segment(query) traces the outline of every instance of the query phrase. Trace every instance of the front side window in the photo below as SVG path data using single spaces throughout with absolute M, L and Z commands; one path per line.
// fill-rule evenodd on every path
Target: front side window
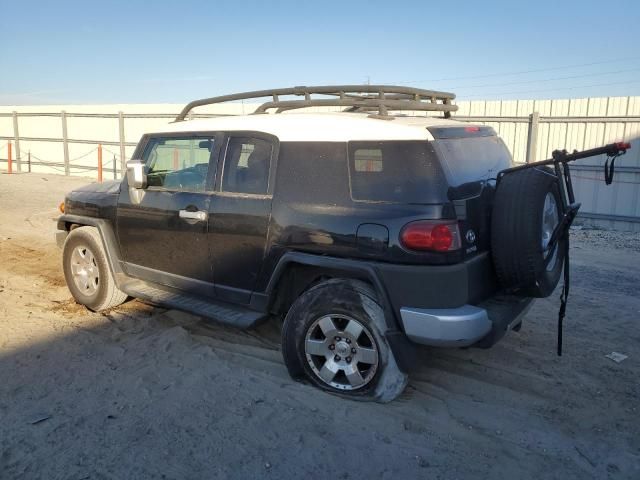
M 271 142 L 262 139 L 249 137 L 233 137 L 228 140 L 225 156 L 222 178 L 222 191 L 236 193 L 264 195 L 268 193 L 269 179 L 269 174 L 273 149 Z
M 214 138 L 193 137 L 177 138 L 155 138 L 150 141 L 145 150 L 144 159 L 148 171 L 147 178 L 148 186 L 171 190 L 201 192 L 205 190 L 211 154 L 214 143 Z

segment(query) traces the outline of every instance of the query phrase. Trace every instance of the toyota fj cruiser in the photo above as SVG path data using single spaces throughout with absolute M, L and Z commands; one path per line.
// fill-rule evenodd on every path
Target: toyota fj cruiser
M 239 94 L 195 101 L 187 105 L 175 122 L 142 137 L 123 180 L 89 185 L 68 193 L 58 225 L 65 278 L 74 299 L 95 312 L 119 305 L 129 296 L 199 314 L 233 326 L 248 329 L 270 316 L 282 317 L 282 354 L 291 375 L 305 378 L 322 389 L 356 398 L 389 401 L 402 393 L 414 361 L 414 347 L 421 345 L 448 347 L 491 346 L 510 330 L 517 330 L 533 298 L 549 296 L 558 283 L 566 251 L 564 238 L 552 238 L 563 214 L 561 193 L 553 169 L 530 169 L 504 177 L 496 190 L 498 173 L 513 166 L 510 152 L 491 127 L 451 120 L 453 94 L 402 87 L 366 86 L 302 87 Z M 252 114 L 185 120 L 195 106 L 272 96 Z M 291 112 L 299 108 L 344 107 L 342 111 Z M 424 112 L 443 112 L 442 118 L 424 116 Z

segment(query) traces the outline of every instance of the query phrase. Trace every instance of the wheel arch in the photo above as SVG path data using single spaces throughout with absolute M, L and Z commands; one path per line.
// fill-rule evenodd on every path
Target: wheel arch
M 119 286 L 121 277 L 124 273 L 121 267 L 120 261 L 121 257 L 119 247 L 112 224 L 108 221 L 104 219 L 70 214 L 64 214 L 57 220 L 57 226 L 58 230 L 69 232 L 76 228 L 83 226 L 95 227 L 99 233 L 107 256 L 107 260 L 116 285 Z
M 298 252 L 287 252 L 279 260 L 269 281 L 265 292 L 269 298 L 269 309 L 277 313 L 285 314 L 288 309 L 298 296 L 322 281 L 330 279 L 339 278 L 358 280 L 368 284 L 375 296 L 374 300 L 378 302 L 384 310 L 387 329 L 395 331 L 399 329 L 397 320 L 385 288 L 373 266 L 360 261 L 315 255 Z
M 379 275 L 374 266 L 368 262 L 309 254 L 301 252 L 287 252 L 281 257 L 273 271 L 265 292 L 269 300 L 269 310 L 278 306 L 284 314 L 299 295 L 315 285 L 324 278 L 339 278 L 360 280 L 370 285 L 375 293 L 375 299 L 383 309 L 387 330 L 384 334 L 391 348 L 399 368 L 404 372 L 410 372 L 416 368 L 417 351 L 415 345 L 408 340 L 402 329 L 385 287 Z M 295 272 L 304 271 L 308 282 L 295 285 Z M 296 288 L 299 293 L 295 296 Z M 292 292 L 291 285 L 295 287 Z M 370 293 L 362 291 L 366 295 Z M 279 306 L 278 301 L 282 302 Z

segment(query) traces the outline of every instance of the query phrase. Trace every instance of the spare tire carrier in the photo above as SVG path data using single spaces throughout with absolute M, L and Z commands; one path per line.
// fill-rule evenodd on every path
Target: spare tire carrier
M 615 159 L 631 148 L 631 144 L 624 142 L 619 142 L 579 152 L 569 153 L 565 150 L 553 150 L 551 159 L 526 164 L 503 170 L 497 175 L 496 192 L 496 200 L 500 193 L 500 186 L 505 177 L 529 169 L 552 166 L 555 178 L 560 194 L 559 222 L 556 222 L 552 210 L 551 204 L 556 202 L 552 192 L 547 192 L 544 198 L 544 203 L 542 215 L 542 251 L 545 256 L 545 270 L 553 268 L 555 255 L 560 255 L 564 260 L 564 277 L 563 286 L 560 298 L 561 303 L 558 314 L 557 356 L 562 356 L 563 321 L 565 316 L 570 283 L 569 264 L 569 228 L 576 216 L 581 204 L 576 202 L 568 163 L 581 159 L 601 155 L 607 155 L 605 166 L 605 182 L 608 186 L 613 181 Z M 496 264 L 496 270 L 500 270 L 500 265 Z

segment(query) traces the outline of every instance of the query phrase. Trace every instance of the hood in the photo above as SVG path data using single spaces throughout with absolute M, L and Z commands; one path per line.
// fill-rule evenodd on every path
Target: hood
M 104 181 L 103 183 L 93 183 L 77 188 L 72 191 L 76 192 L 89 192 L 96 193 L 117 194 L 120 190 L 121 180 L 112 180 L 108 181 Z

